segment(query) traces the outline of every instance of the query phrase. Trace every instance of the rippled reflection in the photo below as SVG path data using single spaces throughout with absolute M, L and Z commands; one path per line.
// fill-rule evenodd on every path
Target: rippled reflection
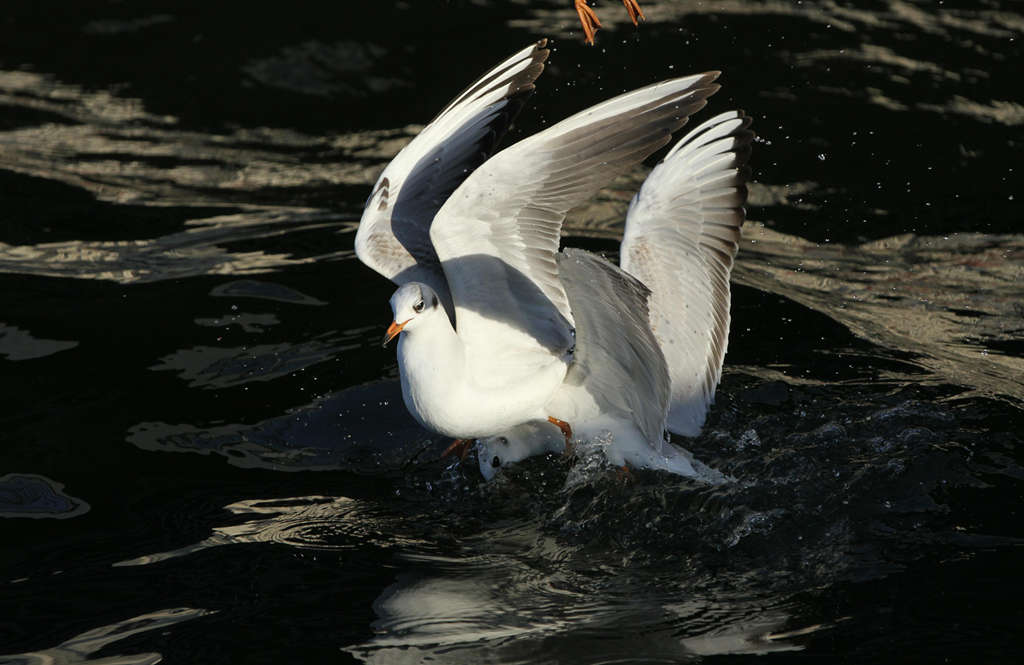
M 160 363 L 150 368 L 157 371 L 174 370 L 181 379 L 188 381 L 190 387 L 219 388 L 241 385 L 253 381 L 267 381 L 300 370 L 358 346 L 342 337 L 335 338 L 325 337 L 299 344 L 256 345 L 242 348 L 200 347 L 182 350 L 162 359 Z
M 661 581 L 658 576 L 618 575 L 616 554 L 567 545 L 534 522 L 507 519 L 482 532 L 459 539 L 458 548 L 440 556 L 437 551 L 444 548 L 436 530 L 420 522 L 427 516 L 346 497 L 307 496 L 282 499 L 251 499 L 224 507 L 246 521 L 216 528 L 208 538 L 188 546 L 118 562 L 117 567 L 154 565 L 216 547 L 262 543 L 328 552 L 353 551 L 370 546 L 396 548 L 401 570 L 395 583 L 382 590 L 372 607 L 379 618 L 372 625 L 375 635 L 369 642 L 344 649 L 364 662 L 417 662 L 442 656 L 446 662 L 555 662 L 561 654 L 581 662 L 608 662 L 633 656 L 639 648 L 649 658 L 676 660 L 719 654 L 760 654 L 801 648 L 792 638 L 820 630 L 821 625 L 781 630 L 790 623 L 786 594 L 764 594 L 749 588 L 732 596 L 714 591 L 714 578 L 692 571 L 684 580 Z
M 70 496 L 63 491 L 64 485 L 40 474 L 10 473 L 0 477 L 0 517 L 13 518 L 40 518 L 65 519 L 80 516 L 89 511 L 90 505 L 81 499 Z
M 356 549 L 365 546 L 410 542 L 393 534 L 385 516 L 371 506 L 346 497 L 309 496 L 284 499 L 247 500 L 225 506 L 225 511 L 251 518 L 242 523 L 216 528 L 211 536 L 201 541 L 175 550 L 147 555 L 116 563 L 115 566 L 135 566 L 153 564 L 218 546 L 258 543 L 277 543 L 295 547 L 328 550 Z
M 738 282 L 781 294 L 835 319 L 860 337 L 882 347 L 914 354 L 913 363 L 930 372 L 932 382 L 965 386 L 967 395 L 975 393 L 1017 401 L 1024 402 L 1024 357 L 999 352 L 997 343 L 1018 338 L 1023 310 L 1019 295 L 1024 278 L 1024 235 L 957 234 L 943 237 L 900 236 L 854 246 L 814 244 L 752 225 L 744 229 L 744 261 L 735 272 Z
M 557 662 L 602 663 L 628 661 L 641 653 L 646 661 L 690 661 L 702 656 L 729 654 L 756 654 L 799 649 L 799 645 L 773 633 L 788 620 L 783 598 L 711 598 L 686 586 L 700 587 L 700 580 L 690 580 L 678 589 L 668 585 L 653 587 L 642 581 L 586 568 L 586 558 L 537 533 L 498 529 L 462 545 L 468 552 L 456 557 L 407 557 L 403 567 L 416 572 L 405 572 L 374 602 L 376 636 L 368 642 L 345 649 L 365 663 L 413 663 L 438 658 L 455 663 L 504 662 Z M 595 556 L 598 568 L 615 564 Z M 550 560 L 534 559 L 542 551 Z
M 232 242 L 278 236 L 286 232 L 293 233 L 318 229 L 353 229 L 353 223 L 339 220 L 335 215 L 311 214 L 249 213 L 194 221 L 182 220 L 190 229 L 150 240 L 114 241 L 70 241 L 14 246 L 0 242 L 0 271 L 31 275 L 112 281 L 126 284 L 215 274 L 236 275 L 256 274 L 276 268 L 322 260 L 354 256 L 351 249 L 338 249 L 307 257 L 294 257 L 284 253 L 268 251 L 233 252 L 223 246 Z
M 15 361 L 26 360 L 43 357 L 76 347 L 79 342 L 66 340 L 57 340 L 37 338 L 27 331 L 0 323 L 0 355 L 4 356 L 9 360 Z
M 444 468 L 427 460 L 406 467 L 391 499 L 318 496 L 243 500 L 224 507 L 232 515 L 200 542 L 119 562 L 118 567 L 155 565 L 217 547 L 259 544 L 325 552 L 355 552 L 368 547 L 394 552 L 395 580 L 376 595 L 372 638 L 343 648 L 363 662 L 397 663 L 438 659 L 447 662 L 613 662 L 636 657 L 684 662 L 708 655 L 757 654 L 802 648 L 813 633 L 833 627 L 828 621 L 809 621 L 801 598 L 809 589 L 891 576 L 927 551 L 1006 546 L 1013 541 L 949 525 L 940 486 L 982 486 L 1023 473 L 1007 455 L 1010 438 L 999 444 L 986 431 L 965 429 L 969 412 L 911 398 L 858 391 L 855 404 L 849 387 L 842 406 L 822 397 L 820 385 L 792 386 L 771 396 L 760 385 L 729 393 L 694 448 L 732 478 L 713 487 L 658 473 L 635 471 L 627 481 L 606 467 L 581 465 L 559 457 L 535 458 L 505 470 L 493 483 L 482 483 L 471 464 Z M 771 398 L 776 407 L 749 411 Z M 972 458 L 985 445 L 989 452 Z
M 28 653 L 5 655 L 0 654 L 0 658 L 5 665 L 66 665 L 87 662 L 97 665 L 155 665 L 163 660 L 162 654 L 150 652 L 94 657 L 96 653 L 108 646 L 122 640 L 151 631 L 168 631 L 177 623 L 213 614 L 208 610 L 185 607 L 158 610 L 108 625 L 92 629 L 76 636 L 52 648 Z
M 142 449 L 165 452 L 215 453 L 225 456 L 231 464 L 245 468 L 262 468 L 280 471 L 325 470 L 346 470 L 366 474 L 394 473 L 413 463 L 420 457 L 438 457 L 443 446 L 434 445 L 439 439 L 422 429 L 404 410 L 398 381 L 386 381 L 355 387 L 323 398 L 289 413 L 250 425 L 234 424 L 200 427 L 190 424 L 146 422 L 135 425 L 127 439 Z

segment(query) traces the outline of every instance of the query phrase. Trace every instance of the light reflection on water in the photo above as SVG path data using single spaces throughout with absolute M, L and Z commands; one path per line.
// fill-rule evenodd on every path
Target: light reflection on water
M 569 656 L 577 662 L 615 662 L 642 654 L 650 661 L 690 660 L 699 655 L 755 653 L 800 649 L 799 645 L 771 634 L 788 620 L 785 596 L 720 595 L 708 587 L 709 580 L 665 570 L 664 579 L 653 571 L 619 568 L 615 553 L 570 546 L 527 523 L 497 523 L 480 535 L 463 539 L 456 555 L 400 553 L 403 571 L 394 584 L 384 589 L 374 604 L 376 634 L 370 641 L 346 649 L 365 663 L 414 662 L 441 656 L 448 662 L 558 662 Z
M 128 434 L 128 442 L 147 450 L 169 452 L 215 453 L 226 457 L 231 464 L 244 468 L 265 468 L 278 471 L 345 470 L 372 475 L 394 473 L 416 462 L 426 449 L 432 449 L 435 457 L 440 453 L 435 444 L 440 441 L 423 430 L 402 408 L 401 392 L 397 381 L 384 381 L 354 387 L 316 400 L 291 412 L 252 424 L 239 423 L 198 426 L 186 423 L 146 422 L 137 424 Z
M 455 663 L 504 662 L 559 662 L 567 657 L 582 663 L 609 663 L 636 658 L 640 652 L 646 662 L 673 662 L 694 660 L 701 656 L 732 654 L 760 654 L 801 649 L 800 645 L 773 633 L 789 619 L 784 609 L 772 605 L 772 599 L 729 600 L 704 598 L 688 590 L 649 589 L 632 583 L 618 589 L 582 588 L 574 592 L 566 590 L 564 580 L 509 576 L 510 563 L 498 556 L 485 567 L 467 561 L 411 560 L 411 567 L 425 567 L 425 572 L 404 574 L 379 596 L 373 607 L 379 618 L 373 625 L 377 635 L 366 643 L 349 647 L 345 650 L 367 663 L 415 663 L 438 656 Z
M 10 473 L 0 476 L 0 517 L 11 517 L 37 519 L 68 519 L 82 515 L 90 510 L 89 504 L 80 499 L 70 496 L 63 491 L 63 485 L 46 477 L 35 474 Z
M 238 36 L 262 47 L 238 61 L 217 50 L 226 81 L 192 70 L 161 100 L 144 83 L 166 75 L 139 67 L 144 81 L 77 81 L 78 69 L 4 56 L 0 78 L 0 174 L 8 190 L 0 248 L 4 301 L 0 354 L 17 408 L 3 414 L 4 451 L 18 451 L 17 468 L 0 468 L 0 511 L 24 555 L 5 587 L 20 609 L 0 625 L 24 645 L 5 662 L 157 663 L 157 635 L 201 663 L 208 640 L 223 635 L 238 662 L 260 660 L 264 626 L 291 658 L 316 637 L 338 655 L 368 662 L 545 662 L 690 661 L 705 656 L 811 648 L 843 619 L 922 648 L 924 629 L 868 592 L 848 602 L 844 584 L 908 584 L 902 574 L 925 565 L 924 580 L 900 601 L 925 596 L 952 563 L 1020 545 L 1012 511 L 1021 489 L 1019 408 L 1024 398 L 1020 285 L 1024 280 L 1024 244 L 1008 155 L 1017 154 L 1024 107 L 1012 94 L 1024 23 L 1010 3 L 790 2 L 642 3 L 649 19 L 636 30 L 608 6 L 598 49 L 581 48 L 570 2 L 505 3 L 506 17 L 479 3 L 450 3 L 431 12 L 457 12 L 462 63 L 420 57 L 438 45 L 414 40 L 386 21 L 358 23 L 359 35 L 287 35 L 275 14 L 271 32 Z M 377 173 L 436 110 L 397 114 L 394 94 L 426 107 L 465 85 L 451 73 L 493 52 L 462 38 L 466 24 L 486 35 L 497 25 L 514 45 L 550 35 L 557 49 L 520 123 L 529 131 L 620 90 L 697 68 L 723 68 L 723 87 L 712 108 L 744 107 L 755 116 L 755 181 L 735 275 L 734 326 L 723 384 L 704 435 L 682 444 L 735 481 L 713 488 L 641 472 L 625 484 L 613 471 L 554 456 L 528 461 L 484 485 L 471 458 L 463 467 L 437 457 L 447 443 L 421 430 L 401 407 L 393 356 L 378 350 L 390 289 L 355 261 L 351 249 L 356 220 Z M 645 175 L 626 174 L 568 218 L 567 235 L 613 255 L 628 201 Z M 117 35 L 216 34 L 163 7 L 160 14 L 83 19 L 66 33 L 116 44 Z M 988 602 L 966 594 L 924 620 L 975 656 L 994 638 L 984 631 Z M 311 103 L 333 119 L 307 125 L 302 114 L 233 117 L 240 106 Z M 195 123 L 190 95 L 219 87 L 217 99 L 238 104 Z M 172 578 L 184 595 L 171 600 L 147 595 L 147 576 Z M 191 621 L 212 614 L 228 595 L 216 629 Z M 369 596 L 348 595 L 358 579 L 371 578 Z M 132 610 L 104 602 L 108 591 L 126 599 Z M 69 598 L 66 613 L 46 605 L 53 597 Z M 986 584 L 982 575 L 962 581 L 965 590 Z M 828 637 L 812 656 L 842 656 L 829 652 Z M 871 623 L 885 609 L 894 625 Z M 198 51 L 219 40 L 188 42 Z
M 331 553 L 371 546 L 395 548 L 395 566 L 402 568 L 395 582 L 381 591 L 372 607 L 379 618 L 373 623 L 374 637 L 366 643 L 346 647 L 346 651 L 365 662 L 420 662 L 423 658 L 442 657 L 448 662 L 557 662 L 560 654 L 583 656 L 579 662 L 609 662 L 632 656 L 642 647 L 646 658 L 676 660 L 719 654 L 760 654 L 801 648 L 791 638 L 821 629 L 818 625 L 782 632 L 788 620 L 786 595 L 718 594 L 712 577 L 679 578 L 677 572 L 644 576 L 616 569 L 615 554 L 570 546 L 538 528 L 537 522 L 504 520 L 480 533 L 460 539 L 456 548 L 442 555 L 419 520 L 423 515 L 392 513 L 365 502 L 344 497 L 305 496 L 282 499 L 241 501 L 224 508 L 247 521 L 217 528 L 207 539 L 184 547 L 114 563 L 119 567 L 155 565 L 220 546 L 263 543 Z
M 0 655 L 0 661 L 6 665 L 69 665 L 86 662 L 96 665 L 154 665 L 164 660 L 160 653 L 138 653 L 101 657 L 94 656 L 107 646 L 146 632 L 165 630 L 176 624 L 212 614 L 209 610 L 183 607 L 163 609 L 130 618 L 116 623 L 95 628 L 78 635 L 54 647 L 40 651 L 18 654 Z
M 481 482 L 472 459 L 462 466 L 436 460 L 440 446 L 433 446 L 415 465 L 398 455 L 383 466 L 401 474 L 394 497 L 301 496 L 240 501 L 224 507 L 234 517 L 199 542 L 115 563 L 123 567 L 157 565 L 219 546 L 263 544 L 329 553 L 379 547 L 391 553 L 395 581 L 380 590 L 374 603 L 373 637 L 344 649 L 364 662 L 415 662 L 436 657 L 448 662 L 618 662 L 642 652 L 649 661 L 680 661 L 713 654 L 756 654 L 803 648 L 808 636 L 831 626 L 807 621 L 800 599 L 808 590 L 847 581 L 884 578 L 912 564 L 922 548 L 999 547 L 1014 541 L 951 529 L 944 516 L 950 508 L 935 500 L 934 492 L 945 484 L 982 487 L 1000 474 L 1024 474 L 1005 454 L 980 454 L 985 432 L 964 433 L 962 414 L 929 403 L 861 392 L 858 404 L 832 405 L 811 387 L 790 389 L 778 413 L 753 415 L 741 389 L 723 404 L 694 448 L 735 481 L 709 487 L 668 475 L 638 471 L 625 481 L 608 467 L 587 467 L 588 482 L 580 482 L 578 464 L 555 456 L 534 459 L 506 470 L 492 483 Z M 253 451 L 254 464 L 274 469 L 274 450 Z
M 0 272 L 42 276 L 111 281 L 124 284 L 176 279 L 206 275 L 249 275 L 315 261 L 354 257 L 353 251 L 347 247 L 298 258 L 287 253 L 261 250 L 245 252 L 233 251 L 224 246 L 234 242 L 273 238 L 286 234 L 318 230 L 322 231 L 353 230 L 354 223 L 329 214 L 317 213 L 293 213 L 286 216 L 275 213 L 252 213 L 200 220 L 182 231 L 153 239 L 122 241 L 84 241 L 76 240 L 15 246 L 0 243 Z
M 277 543 L 294 547 L 327 550 L 354 549 L 369 545 L 381 545 L 410 542 L 393 533 L 384 516 L 378 516 L 372 507 L 346 497 L 311 496 L 282 499 L 246 500 L 223 507 L 229 513 L 251 518 L 243 523 L 215 528 L 212 535 L 201 541 L 176 550 L 146 555 L 115 563 L 114 566 L 135 566 L 153 564 L 218 546 L 259 543 Z

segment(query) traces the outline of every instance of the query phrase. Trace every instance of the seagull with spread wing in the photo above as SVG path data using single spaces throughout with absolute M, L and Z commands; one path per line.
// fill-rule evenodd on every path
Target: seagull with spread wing
M 568 441 L 572 429 L 565 418 L 580 409 L 569 395 L 576 385 L 587 384 L 591 392 L 604 385 L 589 378 L 600 356 L 577 344 L 577 319 L 594 320 L 590 307 L 607 307 L 610 318 L 622 318 L 613 304 L 593 305 L 600 299 L 574 298 L 584 309 L 574 310 L 572 292 L 587 288 L 589 278 L 566 266 L 571 262 L 603 260 L 559 250 L 560 230 L 566 213 L 671 140 L 671 135 L 718 89 L 713 72 L 665 81 L 614 98 L 577 114 L 490 157 L 495 145 L 530 93 L 548 55 L 543 40 L 496 66 L 459 95 L 391 161 L 379 178 L 368 201 L 356 237 L 356 254 L 363 262 L 401 286 L 390 299 L 394 317 L 384 343 L 399 335 L 398 358 L 404 402 L 413 416 L 427 429 L 461 440 L 493 436 L 534 420 L 555 423 Z M 654 319 L 643 319 L 636 337 L 624 328 L 625 344 L 643 346 L 622 381 L 661 386 L 659 393 L 671 392 L 669 369 L 651 328 Z M 610 289 L 630 288 L 628 275 L 608 263 Z M 625 305 L 645 309 L 646 290 Z M 638 252 L 635 265 L 660 266 Z M 630 392 L 632 385 L 616 385 L 613 390 Z
M 664 431 L 691 437 L 700 433 L 720 378 L 727 344 L 730 319 L 730 275 L 745 215 L 747 168 L 753 134 L 749 129 L 752 120 L 742 112 L 732 110 L 709 119 L 685 135 L 648 176 L 629 206 L 620 253 L 621 268 L 589 253 L 568 249 L 560 255 L 559 271 L 576 323 L 576 346 L 573 365 L 551 404 L 574 424 L 576 438 L 596 441 L 607 433 L 605 456 L 612 464 L 661 470 L 718 483 L 723 477 L 665 440 Z M 481 473 L 488 480 L 504 467 L 531 456 L 563 449 L 561 430 L 544 421 L 532 421 L 495 436 L 480 439 L 475 446 Z

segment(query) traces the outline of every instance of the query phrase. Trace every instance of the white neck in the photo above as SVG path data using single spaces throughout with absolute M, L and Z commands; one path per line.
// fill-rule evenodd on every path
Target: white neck
M 426 428 L 442 435 L 464 439 L 493 435 L 530 420 L 547 418 L 545 406 L 566 375 L 566 364 L 549 356 L 539 363 L 529 354 L 518 354 L 516 347 L 466 344 L 453 328 L 447 316 L 440 307 L 414 320 L 413 329 L 406 328 L 399 336 L 398 359 L 405 405 L 417 421 Z
M 399 336 L 397 352 L 404 400 L 409 411 L 424 427 L 445 434 L 451 435 L 452 424 L 446 416 L 446 406 L 451 404 L 451 392 L 465 385 L 466 359 L 465 347 L 442 308 L 418 321 L 414 329 L 403 331 Z

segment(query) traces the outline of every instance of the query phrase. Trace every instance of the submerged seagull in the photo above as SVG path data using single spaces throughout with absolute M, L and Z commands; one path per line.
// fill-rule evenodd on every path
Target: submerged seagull
M 557 425 L 568 441 L 572 429 L 558 409 L 574 410 L 574 400 L 566 398 L 587 370 L 587 347 L 577 347 L 575 322 L 591 318 L 589 308 L 574 312 L 569 294 L 577 287 L 561 273 L 574 274 L 567 261 L 602 261 L 581 253 L 558 251 L 561 225 L 566 213 L 669 141 L 672 135 L 716 90 L 717 71 L 666 81 L 616 97 L 573 116 L 488 158 L 490 152 L 530 93 L 548 55 L 543 40 L 496 66 L 459 95 L 391 161 L 379 178 L 368 201 L 356 236 L 356 253 L 363 262 L 401 286 L 390 299 L 394 317 L 384 343 L 399 334 L 398 358 L 404 402 L 413 416 L 427 429 L 461 440 L 498 435 L 530 421 L 546 421 Z M 640 334 L 655 352 L 643 355 L 636 374 L 621 378 L 631 384 L 613 386 L 623 394 L 656 376 L 668 386 L 668 369 L 648 322 L 642 293 L 626 306 L 644 309 Z M 601 268 L 632 287 L 647 288 L 605 261 Z M 631 345 L 634 339 L 626 329 L 611 334 Z M 612 318 L 636 314 L 612 309 Z

